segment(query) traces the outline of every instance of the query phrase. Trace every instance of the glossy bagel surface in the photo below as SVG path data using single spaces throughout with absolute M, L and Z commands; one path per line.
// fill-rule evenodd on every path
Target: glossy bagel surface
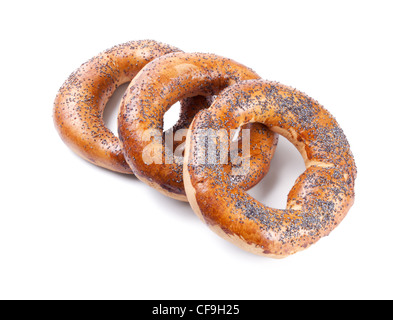
M 138 178 L 167 196 L 180 200 L 187 201 L 183 181 L 183 168 L 182 161 L 170 163 L 165 162 L 165 155 L 166 145 L 160 138 L 163 134 L 163 120 L 165 112 L 175 103 L 180 100 L 192 97 L 206 97 L 211 100 L 224 89 L 241 80 L 256 79 L 260 78 L 255 72 L 241 64 L 230 59 L 211 54 L 178 52 L 163 56 L 147 64 L 133 80 L 124 96 L 119 115 L 119 136 L 123 146 L 126 160 Z M 250 138 L 252 147 L 249 156 L 252 168 L 243 178 L 235 179 L 244 189 L 250 188 L 260 181 L 267 172 L 277 143 L 277 136 L 260 124 L 250 125 Z M 145 157 L 147 148 L 159 154 L 157 161 L 146 161 Z M 185 121 L 181 118 L 175 129 L 187 129 L 192 120 Z M 194 115 L 202 109 L 196 105 L 189 107 Z M 149 139 L 149 132 L 155 132 L 159 139 Z M 181 133 L 185 139 L 186 132 Z M 228 172 L 230 164 L 225 167 Z
M 278 258 L 286 257 L 308 247 L 330 233 L 343 219 L 354 202 L 354 185 L 357 171 L 354 159 L 345 135 L 334 117 L 316 101 L 296 90 L 282 84 L 259 80 L 251 80 L 237 83 L 223 91 L 215 100 L 210 108 L 199 113 L 193 120 L 187 138 L 184 168 L 184 182 L 188 199 L 195 213 L 214 231 L 223 238 L 252 253 Z M 209 126 L 218 130 L 235 128 L 250 123 L 262 123 L 271 130 L 282 135 L 295 145 L 305 161 L 306 169 L 299 177 L 289 193 L 285 210 L 271 208 L 259 202 L 231 182 L 221 164 L 207 166 L 203 162 L 204 154 L 198 152 L 201 146 L 198 137 L 198 129 Z
M 99 54 L 80 66 L 76 71 L 72 73 L 59 90 L 55 100 L 53 112 L 55 126 L 60 136 L 67 146 L 84 159 L 101 167 L 121 173 L 131 174 L 132 172 L 124 157 L 120 141 L 104 124 L 103 115 L 106 104 L 116 89 L 121 85 L 131 81 L 142 68 L 149 62 L 160 56 L 181 50 L 172 46 L 151 40 L 141 40 L 128 42 L 111 48 Z M 209 106 L 205 100 L 191 98 L 184 103 L 183 111 L 188 110 L 187 105 L 203 103 L 203 107 Z M 183 118 L 188 119 L 190 115 L 184 114 Z

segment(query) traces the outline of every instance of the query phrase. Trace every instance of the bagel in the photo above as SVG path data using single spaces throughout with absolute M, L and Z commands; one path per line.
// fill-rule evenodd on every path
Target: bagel
M 73 151 L 86 160 L 99 166 L 117 172 L 128 174 L 133 173 L 124 158 L 119 140 L 105 125 L 103 119 L 103 112 L 109 99 L 118 86 L 131 81 L 135 76 L 147 63 L 160 56 L 180 50 L 172 46 L 151 40 L 143 40 L 141 41 L 133 41 L 116 46 L 97 55 L 85 63 L 69 76 L 58 92 L 55 100 L 53 113 L 55 126 L 61 138 Z M 196 102 L 191 99 L 182 109 L 185 113 L 188 109 L 188 105 L 203 103 L 203 107 L 209 106 L 203 100 Z M 184 119 L 192 118 L 194 114 L 190 116 L 183 114 Z
M 286 257 L 308 247 L 330 233 L 343 219 L 354 202 L 354 186 L 357 173 L 355 162 L 346 137 L 334 117 L 316 101 L 296 90 L 278 83 L 258 80 L 240 82 L 224 90 L 215 100 L 210 108 L 199 113 L 194 119 L 188 132 L 184 163 L 184 183 L 188 199 L 195 213 L 214 231 L 220 236 L 243 249 L 253 253 L 276 258 Z M 203 164 L 202 159 L 204 155 L 198 152 L 201 143 L 198 138 L 198 129 L 208 126 L 217 130 L 235 128 L 250 123 L 264 123 L 271 130 L 282 135 L 295 145 L 303 157 L 306 167 L 305 172 L 299 176 L 288 196 L 286 210 L 281 210 L 268 207 L 257 201 L 240 188 L 233 185 L 221 165 L 208 166 Z
M 122 143 L 126 160 L 138 178 L 167 196 L 180 200 L 187 201 L 183 181 L 183 169 L 182 162 L 162 163 L 166 146 L 161 139 L 156 139 L 152 142 L 146 138 L 146 132 L 155 131 L 159 137 L 163 135 L 163 118 L 165 113 L 176 101 L 196 96 L 213 97 L 227 87 L 241 80 L 254 79 L 259 79 L 258 75 L 250 69 L 232 60 L 212 54 L 192 53 L 194 54 L 175 52 L 161 57 L 147 64 L 133 80 L 127 90 L 123 98 L 118 119 L 119 137 Z M 277 136 L 259 124 L 250 127 L 250 137 L 252 149 L 249 155 L 252 170 L 245 174 L 239 179 L 235 179 L 242 188 L 250 188 L 259 182 L 267 172 L 277 143 Z M 149 147 L 157 152 L 159 161 L 151 162 L 146 162 L 144 158 L 145 150 Z M 175 128 L 188 128 L 191 121 L 185 121 L 181 118 Z M 194 106 L 194 114 L 201 110 L 198 106 Z M 224 166 L 228 172 L 231 165 Z

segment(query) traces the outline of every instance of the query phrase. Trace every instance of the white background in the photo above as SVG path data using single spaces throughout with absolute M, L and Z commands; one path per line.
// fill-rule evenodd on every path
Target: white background
M 11 299 L 392 299 L 393 269 L 392 242 L 393 223 L 392 194 L 392 108 L 393 36 L 392 1 L 137 1 L 80 1 L 8 1 L 1 4 L 1 129 L 0 274 L 0 299 Z M 101 51 L 119 43 L 147 38 L 169 43 L 189 52 L 211 52 L 234 59 L 254 69 L 264 78 L 295 87 L 316 99 L 334 115 L 344 130 L 351 145 L 358 167 L 355 204 L 342 224 L 328 236 L 308 249 L 283 260 L 275 260 L 249 254 L 219 238 L 197 219 L 188 204 L 169 199 L 133 178 L 95 167 L 73 154 L 62 142 L 54 128 L 52 120 L 52 106 L 57 91 L 69 74 L 87 60 Z M 270 173 L 251 193 L 259 200 L 274 207 L 285 207 L 286 195 L 304 167 L 300 156 L 291 144 L 281 139 Z M 121 97 L 120 90 L 111 102 L 112 112 L 106 115 L 109 126 L 115 130 L 116 107 Z M 176 114 L 172 112 L 165 120 L 174 122 Z

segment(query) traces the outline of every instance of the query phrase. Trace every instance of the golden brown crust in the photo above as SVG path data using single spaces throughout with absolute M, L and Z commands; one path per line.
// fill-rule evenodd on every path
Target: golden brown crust
M 219 235 L 244 249 L 254 253 L 272 257 L 281 258 L 297 252 L 306 248 L 331 232 L 343 219 L 354 202 L 354 183 L 356 176 L 356 165 L 345 135 L 332 115 L 314 100 L 296 90 L 280 84 L 259 80 L 252 80 L 238 83 L 222 92 L 208 110 L 204 110 L 194 118 L 187 141 L 184 169 L 184 180 L 188 199 L 195 212 L 205 222 Z M 207 125 L 217 129 L 227 129 L 254 122 L 262 123 L 272 130 L 286 136 L 298 149 L 303 155 L 306 165 L 306 170 L 297 180 L 288 197 L 287 210 L 280 210 L 267 207 L 257 201 L 241 189 L 231 184 L 221 165 L 211 166 L 201 165 L 197 136 L 198 129 Z
M 181 119 L 174 129 L 188 128 L 194 115 L 203 108 L 208 107 L 211 99 L 225 88 L 241 80 L 252 79 L 259 79 L 258 75 L 250 69 L 232 60 L 211 54 L 194 53 L 190 54 L 177 52 L 159 58 L 146 65 L 132 82 L 124 96 L 119 116 L 119 137 L 122 142 L 126 159 L 136 176 L 141 180 L 165 194 L 177 199 L 186 199 L 183 181 L 183 168 L 182 163 L 175 162 L 171 164 L 165 162 L 164 154 L 158 158 L 161 163 L 147 163 L 143 157 L 144 151 L 148 147 L 163 153 L 165 146 L 164 141 L 153 142 L 145 139 L 146 132 L 150 130 L 157 130 L 162 136 L 164 113 L 177 101 L 194 97 L 206 97 L 207 104 L 202 108 L 194 103 L 184 104 L 185 109 L 183 113 L 189 116 Z M 277 143 L 277 136 L 259 124 L 251 126 L 251 171 L 245 178 L 238 179 L 238 183 L 245 188 L 250 188 L 260 181 L 267 172 Z M 230 166 L 226 166 L 226 170 L 230 170 Z
M 59 90 L 54 105 L 54 122 L 58 132 L 64 142 L 76 153 L 83 158 L 99 166 L 115 171 L 128 174 L 132 172 L 125 160 L 119 140 L 105 125 L 103 119 L 103 112 L 107 102 L 117 87 L 124 83 L 131 81 L 140 70 L 150 61 L 160 56 L 181 50 L 171 46 L 151 40 L 134 41 L 119 45 L 103 52 L 86 62 L 71 75 Z

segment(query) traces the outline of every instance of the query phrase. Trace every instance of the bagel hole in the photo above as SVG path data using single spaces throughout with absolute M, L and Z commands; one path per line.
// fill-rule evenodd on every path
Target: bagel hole
M 163 120 L 163 125 L 164 131 L 166 131 L 170 129 L 179 121 L 180 115 L 180 102 L 177 102 L 173 105 L 165 112 Z
M 280 136 L 276 151 L 271 162 L 270 169 L 264 179 L 251 189 L 246 192 L 258 201 L 267 206 L 278 209 L 286 209 L 287 203 L 287 197 L 296 180 L 306 169 L 304 161 L 301 155 L 294 145 L 284 137 Z
M 125 83 L 125 84 L 120 85 L 115 91 L 107 103 L 103 113 L 103 120 L 106 127 L 117 137 L 118 137 L 118 124 L 117 119 L 122 98 L 125 92 L 128 87 L 129 83 Z

